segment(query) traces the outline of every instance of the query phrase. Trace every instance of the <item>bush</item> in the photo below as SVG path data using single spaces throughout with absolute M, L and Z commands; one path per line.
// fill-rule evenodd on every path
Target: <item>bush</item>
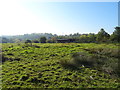
M 64 60 L 60 60 L 60 64 L 65 68 L 73 69 L 77 69 L 76 65 L 75 64 L 70 62 L 70 61 L 66 59 Z
M 78 69 L 80 66 L 85 65 L 83 66 L 93 68 L 104 71 L 106 73 L 110 74 L 111 76 L 115 76 L 119 77 L 120 75 L 120 70 L 118 68 L 118 59 L 109 59 L 106 57 L 99 55 L 100 54 L 88 55 L 87 53 L 81 52 L 77 52 L 79 53 L 74 53 L 71 57 L 73 58 L 69 60 L 61 60 L 60 63 L 63 67 L 71 68 L 74 69 Z
M 91 58 L 93 57 L 87 55 L 86 53 L 82 52 L 77 52 L 79 53 L 74 53 L 72 56 L 72 63 L 73 63 L 78 66 L 83 65 L 89 67 L 94 66 L 95 62 L 96 63 L 94 59 L 95 58 Z
M 26 40 L 25 43 L 26 46 L 32 46 L 32 41 L 30 40 Z
M 33 40 L 33 43 L 39 43 L 39 41 L 37 40 Z
M 120 58 L 120 49 L 117 48 L 112 50 L 110 55 L 117 58 Z
M 43 37 L 40 38 L 40 42 L 42 43 L 46 43 L 47 38 L 43 36 Z
M 92 67 L 97 66 L 96 63 L 97 65 L 96 57 L 91 56 L 86 54 L 87 53 L 81 52 L 77 52 L 79 53 L 75 53 L 72 55 L 72 59 L 70 60 L 62 60 L 61 59 L 60 64 L 64 67 L 76 68 L 74 67 L 78 68 L 78 67 L 83 65 L 87 67 Z

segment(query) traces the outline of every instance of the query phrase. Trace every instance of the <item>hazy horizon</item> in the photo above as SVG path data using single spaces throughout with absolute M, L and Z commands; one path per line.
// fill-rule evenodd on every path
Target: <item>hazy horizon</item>
M 13 1 L 6 1 L 8 2 L 2 1 L 2 5 L 1 3 L 0 8 L 4 8 L 1 11 L 2 15 L 0 16 L 1 18 L 1 25 L 0 29 L 1 31 L 0 36 L 5 35 L 3 36 L 14 35 L 19 35 L 35 33 L 50 33 L 60 35 L 65 35 L 76 33 L 82 33 L 80 34 L 87 33 L 96 33 L 102 28 L 104 28 L 106 32 L 107 32 L 110 34 L 114 31 L 114 27 L 118 26 L 118 2 L 40 2 L 32 1 L 34 2 L 26 1 L 27 2 L 19 1 L 20 0 L 16 1 L 12 0 Z

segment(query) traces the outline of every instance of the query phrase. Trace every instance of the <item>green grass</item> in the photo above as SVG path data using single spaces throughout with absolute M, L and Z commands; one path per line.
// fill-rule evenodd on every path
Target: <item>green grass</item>
M 43 44 L 35 44 L 35 42 L 31 48 L 31 46 L 27 46 L 23 43 L 18 44 L 12 43 L 5 43 L 7 44 L 2 44 L 2 56 L 3 60 L 2 67 L 2 88 L 12 88 L 10 89 L 17 88 L 116 88 L 120 87 L 119 83 L 117 82 L 120 80 L 118 75 L 119 71 L 117 68 L 118 63 L 118 56 L 120 56 L 116 54 L 120 51 L 117 50 L 120 45 L 118 44 L 96 44 L 92 43 L 88 44 L 82 43 L 81 44 L 77 43 L 59 43 L 47 44 L 49 43 Z M 82 56 L 77 58 L 74 57 L 76 52 L 77 53 L 78 53 L 81 52 L 85 54 L 83 58 Z M 105 63 L 101 64 L 100 63 L 95 66 L 96 62 L 99 62 L 100 60 Z M 96 67 L 100 65 L 101 65 L 100 68 Z M 86 62 L 90 62 L 86 64 Z M 86 66 L 89 65 L 89 67 Z M 84 65 L 85 67 L 82 66 Z

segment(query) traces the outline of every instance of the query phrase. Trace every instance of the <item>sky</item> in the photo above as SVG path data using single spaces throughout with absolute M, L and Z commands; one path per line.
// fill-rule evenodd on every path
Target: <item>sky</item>
M 45 2 L 30 0 L 24 0 L 26 1 L 20 0 L 8 0 L 6 3 L 6 0 L 1 0 L 0 3 L 0 13 L 1 11 L 0 18 L 0 35 L 20 35 L 34 33 L 49 33 L 61 35 L 77 33 L 82 33 L 80 34 L 87 33 L 98 33 L 98 32 L 101 28 L 105 28 L 103 29 L 110 34 L 114 31 L 114 27 L 118 26 L 118 2 L 67 2 L 69 1 L 63 2 Z

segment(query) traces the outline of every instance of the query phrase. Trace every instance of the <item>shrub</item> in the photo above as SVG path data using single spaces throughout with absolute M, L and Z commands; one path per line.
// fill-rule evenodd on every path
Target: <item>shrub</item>
M 30 40 L 26 40 L 25 43 L 26 46 L 32 46 L 32 41 Z
M 114 59 L 108 59 L 101 68 L 104 72 L 108 73 L 112 76 L 115 76 L 120 77 L 120 71 L 118 65 L 119 64 L 117 58 L 116 60 Z
M 92 57 L 92 56 L 85 54 L 87 53 L 81 52 L 77 52 L 79 53 L 75 53 L 72 55 L 72 59 L 70 60 L 61 60 L 60 63 L 62 66 L 67 67 L 75 68 L 76 66 L 76 68 L 83 65 L 87 67 L 91 67 L 95 66 L 97 62 L 96 61 L 95 59 L 97 59 Z
M 40 42 L 42 43 L 46 43 L 47 38 L 43 36 L 43 37 L 40 38 Z
M 33 40 L 33 43 L 39 43 L 39 41 L 37 40 Z
M 71 69 L 76 69 L 77 68 L 75 64 L 71 63 L 69 60 L 65 59 L 66 60 L 60 60 L 60 63 L 63 67 Z
M 89 57 L 86 53 L 82 52 L 77 52 L 79 53 L 74 53 L 72 56 L 72 63 L 73 63 L 78 66 L 80 65 L 89 66 L 94 66 L 95 60 L 93 58 L 92 59 L 90 55 Z
M 113 76 L 120 76 L 120 70 L 118 68 L 118 60 L 116 59 L 117 60 L 111 59 L 106 58 L 108 57 L 104 57 L 100 55 L 96 54 L 92 55 L 88 55 L 87 53 L 81 52 L 76 52 L 78 53 L 74 53 L 71 57 L 73 57 L 69 60 L 61 60 L 60 63 L 63 67 L 72 68 L 73 69 L 77 69 L 81 66 L 84 65 L 86 67 L 94 68 L 100 70 L 104 71 L 104 72 L 108 73 Z
M 117 58 L 120 58 L 120 49 L 117 48 L 112 50 L 110 55 Z

